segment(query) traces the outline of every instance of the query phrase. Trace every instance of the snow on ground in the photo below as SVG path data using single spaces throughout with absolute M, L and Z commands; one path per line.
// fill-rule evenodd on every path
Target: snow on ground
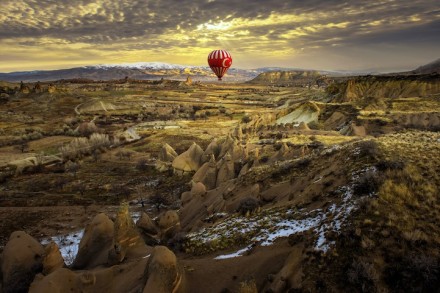
M 282 237 L 287 237 L 294 234 L 306 231 L 313 231 L 316 236 L 315 249 L 325 253 L 335 244 L 334 241 L 328 241 L 325 235 L 329 232 L 339 232 L 349 216 L 356 206 L 356 200 L 353 199 L 352 187 L 344 186 L 339 189 L 341 198 L 327 208 L 326 210 L 318 209 L 310 211 L 289 209 L 279 210 L 266 210 L 258 214 L 248 217 L 233 215 L 230 216 L 223 221 L 215 225 L 187 235 L 189 242 L 203 244 L 208 246 L 212 243 L 226 241 L 232 239 L 246 239 L 248 246 L 233 253 L 218 256 L 214 259 L 223 259 L 242 256 L 244 252 L 250 249 L 250 245 L 270 246 L 275 240 Z M 370 167 L 353 175 L 353 178 L 357 178 L 361 173 L 374 170 Z
M 248 246 L 233 253 L 224 255 L 220 255 L 214 258 L 214 259 L 218 260 L 232 258 L 240 256 L 247 251 L 251 249 L 251 245 Z
M 67 265 L 71 265 L 75 258 L 78 253 L 79 244 L 84 234 L 84 229 L 78 231 L 72 232 L 65 235 L 60 235 L 52 236 L 51 238 L 43 240 L 41 243 L 42 245 L 46 245 L 51 242 L 55 242 L 58 246 L 62 256 L 66 264 Z

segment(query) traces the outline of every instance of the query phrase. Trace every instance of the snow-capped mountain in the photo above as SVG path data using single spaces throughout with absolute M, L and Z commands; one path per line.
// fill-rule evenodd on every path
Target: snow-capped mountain
M 90 66 L 86 66 L 83 68 L 102 69 L 118 68 L 141 69 L 148 69 L 165 70 L 163 69 L 170 70 L 179 70 L 187 68 L 197 68 L 201 66 L 195 66 L 175 64 L 171 64 L 162 62 L 137 62 L 135 63 L 131 63 L 109 64 L 103 64 Z

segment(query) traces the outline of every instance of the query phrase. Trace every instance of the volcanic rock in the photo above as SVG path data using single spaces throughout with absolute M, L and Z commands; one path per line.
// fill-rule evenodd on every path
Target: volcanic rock
M 108 252 L 113 245 L 114 229 L 114 224 L 103 212 L 94 217 L 90 224 L 88 224 L 85 230 L 84 235 L 80 242 L 77 256 L 72 266 L 74 268 L 78 269 L 91 268 L 101 264 L 107 264 Z
M 222 183 L 231 179 L 235 178 L 235 175 L 234 162 L 228 152 L 220 161 L 218 164 L 218 172 L 217 176 L 216 185 L 217 187 Z
M 193 171 L 197 171 L 201 165 L 203 153 L 204 153 L 200 146 L 195 143 L 193 143 L 188 150 L 176 157 L 172 162 L 172 166 L 177 174 L 182 174 Z
M 158 159 L 164 162 L 172 162 L 178 155 L 175 151 L 169 144 L 165 143 L 164 143 L 160 149 Z
M 3 255 L 1 262 L 1 266 L 3 285 L 3 292 L 7 293 L 18 292 L 27 292 L 30 284 L 36 274 L 42 271 L 43 267 L 42 260 L 43 260 L 44 250 L 43 246 L 35 239 L 23 231 L 14 231 L 11 235 L 7 243 L 4 248 Z
M 209 162 L 204 163 L 200 169 L 195 173 L 192 179 L 195 183 L 200 182 L 204 184 L 207 190 L 208 190 L 212 189 L 216 187 L 217 173 L 217 165 L 214 156 L 214 154 L 211 154 L 211 158 Z
M 50 242 L 45 248 L 44 256 L 43 261 L 43 274 L 47 275 L 51 273 L 57 269 L 61 268 L 65 266 L 64 260 L 59 249 L 58 245 L 54 242 Z
M 180 287 L 182 286 L 182 274 L 179 270 L 176 257 L 174 253 L 164 246 L 156 246 L 154 249 L 149 261 L 147 268 L 147 282 L 144 288 L 143 293 L 149 293 L 153 292 L 156 293 L 161 293 L 178 292 Z

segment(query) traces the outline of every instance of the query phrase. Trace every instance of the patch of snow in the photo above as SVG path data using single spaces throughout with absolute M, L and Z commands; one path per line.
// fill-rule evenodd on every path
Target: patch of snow
M 242 256 L 242 254 L 251 249 L 251 247 L 250 245 L 233 253 L 224 255 L 220 255 L 214 258 L 214 259 L 219 260 L 232 258 Z
M 182 65 L 176 64 L 172 64 L 161 62 L 136 62 L 135 63 L 131 63 L 109 64 L 103 64 L 92 66 L 87 66 L 83 68 L 98 69 L 123 68 L 132 69 L 148 69 L 161 70 L 159 69 L 174 70 L 172 69 L 182 70 L 187 68 L 192 69 L 197 68 L 201 68 L 197 66 Z
M 78 254 L 79 244 L 84 234 L 84 229 L 64 235 L 56 235 L 42 241 L 41 242 L 42 245 L 48 245 L 51 241 L 55 242 L 58 246 L 61 254 L 66 264 L 67 265 L 71 265 L 75 259 L 77 254 Z

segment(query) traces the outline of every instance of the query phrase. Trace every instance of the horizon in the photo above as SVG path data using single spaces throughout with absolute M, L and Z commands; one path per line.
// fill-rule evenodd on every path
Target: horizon
M 62 68 L 58 68 L 50 69 L 51 68 L 39 69 L 25 70 L 4 72 L 0 72 L 0 74 L 26 73 L 29 72 L 42 72 L 46 71 L 67 70 L 80 68 L 97 67 L 95 68 L 104 67 L 120 67 L 135 68 L 134 65 L 141 65 L 145 66 L 153 64 L 159 64 L 175 66 L 180 66 L 183 68 L 188 68 L 192 67 L 203 68 L 209 69 L 209 65 L 202 65 L 180 64 L 157 61 L 152 61 L 148 62 L 141 62 L 119 63 L 94 64 Z M 397 73 L 400 71 L 394 70 L 382 71 L 378 71 L 375 69 L 368 68 L 362 69 L 354 69 L 350 70 L 344 69 L 308 68 L 293 67 L 273 66 L 262 66 L 264 67 L 249 68 L 245 68 L 231 67 L 231 69 L 242 70 L 257 70 L 267 68 L 274 68 L 284 70 L 293 70 L 316 71 L 320 71 L 340 73 L 348 72 L 359 73 L 381 73 L 379 74 L 393 73 L 393 72 Z M 427 64 L 421 64 L 413 68 L 409 68 L 405 70 L 401 70 L 400 72 L 410 71 Z M 433 61 L 426 63 L 428 64 Z
M 431 0 L 411 1 L 385 0 L 360 4 L 353 0 L 344 2 L 319 0 L 297 3 L 271 0 L 260 3 L 245 0 L 238 3 L 231 1 L 198 0 L 178 6 L 172 0 L 122 3 L 110 0 L 46 3 L 42 1 L 18 0 L 5 0 L 3 6 L 4 14 L 0 16 L 0 58 L 8 62 L 0 62 L 0 72 L 5 73 L 24 71 L 54 70 L 96 65 L 147 62 L 159 62 L 189 66 L 207 66 L 206 59 L 211 49 L 227 49 L 233 56 L 233 68 L 252 69 L 265 67 L 302 68 L 311 70 L 395 72 L 412 70 L 437 59 L 440 48 L 440 10 L 436 2 Z

